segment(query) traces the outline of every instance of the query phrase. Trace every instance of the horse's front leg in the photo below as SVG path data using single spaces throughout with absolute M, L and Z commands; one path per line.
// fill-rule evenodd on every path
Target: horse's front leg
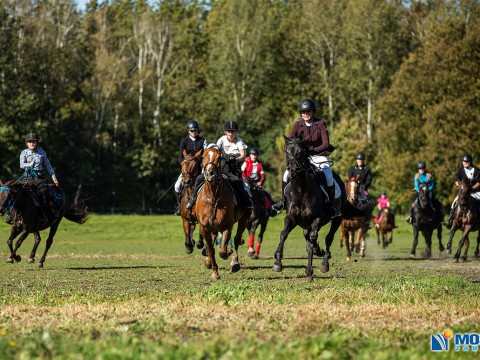
M 464 229 L 462 235 L 462 237 L 459 242 L 459 246 L 457 251 L 454 257 L 456 263 L 457 261 L 458 263 L 461 254 L 461 250 L 466 240 L 467 242 L 468 240 L 468 236 L 471 230 L 472 226 L 470 225 L 464 225 Z
M 260 227 L 260 231 L 257 240 L 257 244 L 255 250 L 254 256 L 253 257 L 254 259 L 258 259 L 261 246 L 263 239 L 264 234 L 266 230 L 268 222 L 269 217 L 267 217 L 261 222 Z
M 340 217 L 339 217 L 332 219 L 330 226 L 329 232 L 327 234 L 325 238 L 326 253 L 328 254 L 328 258 L 331 258 L 331 255 L 330 248 L 334 240 L 334 237 L 337 231 L 341 224 L 342 220 Z M 322 255 L 320 255 L 316 253 L 317 256 L 322 256 Z
M 38 232 L 34 232 L 34 236 L 35 240 L 34 245 L 31 252 L 30 256 L 28 260 L 29 263 L 33 263 L 35 261 L 35 257 L 37 249 L 41 241 L 40 233 Z
M 444 252 L 445 250 L 445 248 L 442 242 L 442 226 L 441 224 L 436 228 L 437 232 L 437 237 L 439 244 L 439 250 L 440 252 Z
M 10 257 L 7 259 L 7 263 L 13 263 L 13 261 L 20 262 L 21 260 L 21 256 L 16 254 L 17 250 L 18 250 L 25 239 L 30 233 L 29 231 L 25 230 L 22 233 L 16 243 L 14 248 L 12 250 L 11 243 L 12 241 L 13 243 L 13 239 L 17 236 L 20 231 L 15 231 L 12 227 L 11 235 L 9 239 L 10 243 L 9 244 L 11 251 Z
M 194 244 L 193 245 L 191 240 L 192 236 L 192 232 L 191 225 L 188 219 L 182 219 L 184 232 L 185 238 L 185 243 L 184 241 L 185 247 L 185 251 L 187 254 L 191 254 L 193 252 L 193 248 Z
M 419 232 L 418 226 L 414 225 L 413 228 L 413 233 L 414 237 L 413 244 L 411 251 L 410 257 L 415 257 L 416 255 L 416 248 L 418 244 L 418 240 Z
M 214 244 L 215 240 L 215 236 L 211 232 L 206 230 L 203 226 L 200 226 L 200 231 L 205 240 L 206 245 L 207 255 L 205 259 L 205 268 L 211 268 L 212 271 L 211 276 L 211 280 L 219 280 L 220 278 L 218 271 L 218 266 L 215 259 L 215 246 Z
M 253 258 L 255 253 L 254 249 L 255 241 L 255 233 L 257 228 L 259 224 L 259 219 L 257 218 L 252 221 L 249 230 L 248 252 L 248 256 L 252 258 Z
M 361 228 L 359 229 L 358 229 L 356 233 L 355 248 L 355 252 L 358 253 L 360 252 L 360 242 L 361 238 L 363 235 L 363 229 Z
M 284 244 L 290 232 L 294 229 L 296 225 L 294 219 L 287 214 L 284 219 L 284 228 L 280 235 L 280 241 L 278 245 L 277 249 L 274 255 L 275 261 L 274 266 L 273 264 L 272 270 L 276 272 L 281 272 L 283 269 L 282 261 L 283 255 Z
M 241 219 L 240 217 L 237 227 L 237 231 L 236 234 L 234 238 L 234 251 L 230 265 L 230 270 L 234 273 L 239 271 L 241 266 L 239 262 L 238 261 L 238 250 L 240 245 L 240 241 L 247 225 L 248 219 L 248 217 L 244 215 Z
M 231 236 L 231 228 L 229 228 L 222 233 L 222 240 L 220 244 L 219 254 L 220 258 L 221 258 L 224 260 L 228 259 L 229 253 L 228 255 L 227 246 Z
M 464 246 L 465 248 L 463 258 L 462 256 L 463 261 L 467 261 L 467 255 L 469 247 L 470 242 L 469 240 L 469 236 L 467 236 L 465 240 Z
M 430 258 L 431 256 L 431 250 L 432 240 L 433 230 L 428 229 L 428 230 L 421 231 L 425 239 L 426 248 L 424 253 L 421 255 L 426 258 Z
M 307 266 L 305 270 L 308 282 L 313 280 L 313 248 L 314 248 L 313 244 L 311 240 L 307 240 L 309 241 L 306 241 L 306 248 L 308 260 L 308 262 Z
M 346 246 L 347 252 L 346 261 L 350 261 L 351 260 L 352 252 L 351 253 L 352 248 L 351 244 L 353 241 L 352 237 L 353 237 L 352 231 L 350 229 L 348 232 L 348 238 Z
M 449 254 L 453 253 L 452 252 L 452 244 L 454 235 L 458 228 L 458 227 L 455 221 L 454 220 L 452 227 L 450 231 L 449 238 L 447 245 L 446 253 Z
M 7 244 L 10 250 L 11 255 L 9 257 L 7 260 L 7 263 L 13 263 L 14 258 L 12 257 L 14 256 L 18 258 L 20 262 L 21 258 L 19 255 L 14 255 L 13 242 L 13 240 L 23 231 L 19 229 L 13 226 L 12 226 L 10 235 L 7 241 Z

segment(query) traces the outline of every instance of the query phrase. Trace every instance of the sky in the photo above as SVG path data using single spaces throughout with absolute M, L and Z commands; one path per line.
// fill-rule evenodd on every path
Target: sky
M 80 10 L 85 10 L 85 7 L 86 3 L 90 0 L 76 0 L 76 2 Z

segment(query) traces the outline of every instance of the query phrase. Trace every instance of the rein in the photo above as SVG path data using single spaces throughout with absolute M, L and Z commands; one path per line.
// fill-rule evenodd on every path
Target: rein
M 224 183 L 217 179 L 220 175 L 221 178 L 221 174 L 220 167 L 221 163 L 216 164 L 212 161 L 209 161 L 203 168 L 203 172 L 205 177 L 205 170 L 210 163 L 214 168 L 216 170 L 216 174 L 214 176 L 215 181 L 213 183 L 209 181 L 205 181 L 212 185 L 216 185 L 215 188 L 213 192 L 214 195 L 210 202 L 211 206 L 210 214 L 209 223 L 212 223 L 214 216 L 215 216 L 216 206 L 215 206 L 218 200 L 218 192 L 221 184 L 223 184 Z
M 17 181 L 21 179 L 26 175 L 25 181 L 22 187 L 15 198 L 15 199 L 12 200 L 11 193 L 11 189 L 7 187 L 0 187 L 1 192 L 2 191 L 10 191 L 9 200 L 9 201 L 6 207 L 6 211 L 9 215 L 13 209 L 15 204 L 26 186 L 28 179 L 31 177 L 35 179 L 39 179 L 36 173 L 34 172 L 32 168 L 27 168 Z

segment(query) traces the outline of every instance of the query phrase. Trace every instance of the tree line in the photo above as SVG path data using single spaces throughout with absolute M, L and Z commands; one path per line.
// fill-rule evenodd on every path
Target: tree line
M 20 174 L 18 156 L 24 145 L 23 136 L 32 130 L 41 136 L 40 146 L 45 149 L 67 194 L 82 194 L 88 197 L 90 209 L 106 212 L 112 207 L 145 211 L 150 208 L 170 209 L 174 202 L 173 191 L 167 191 L 179 175 L 178 148 L 189 119 L 197 119 L 208 142 L 215 142 L 222 134 L 222 124 L 228 120 L 237 120 L 241 129 L 239 134 L 250 147 L 258 147 L 267 175 L 266 188 L 279 197 L 284 164 L 282 134 L 287 133 L 298 116 L 298 102 L 307 96 L 317 101 L 319 116 L 326 120 L 335 150 L 331 157 L 335 169 L 343 178 L 354 161 L 354 153 L 364 151 L 374 176 L 372 197 L 386 190 L 397 211 L 405 211 L 412 199 L 413 178 L 418 161 L 425 161 L 436 182 L 436 194 L 446 206 L 454 197 L 454 175 L 464 152 L 472 154 L 474 161 L 480 161 L 480 145 L 478 137 L 480 82 L 480 3 L 473 0 L 402 1 L 398 0 L 235 0 L 202 1 L 168 0 L 155 2 L 142 0 L 89 1 L 84 12 L 78 10 L 73 0 L 3 0 L 0 13 L 0 151 L 3 180 L 16 179 Z

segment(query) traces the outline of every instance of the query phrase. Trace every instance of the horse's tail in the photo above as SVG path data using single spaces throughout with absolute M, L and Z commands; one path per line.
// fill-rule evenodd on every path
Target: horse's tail
M 86 209 L 86 205 L 84 201 L 80 201 L 66 209 L 64 216 L 68 220 L 79 224 L 83 224 L 89 219 L 89 215 Z
M 370 201 L 365 205 L 361 208 L 358 208 L 354 206 L 347 201 L 346 201 L 344 202 L 343 203 L 342 210 L 343 218 L 350 219 L 358 217 L 362 217 L 371 216 L 371 214 L 376 205 L 373 201 Z

